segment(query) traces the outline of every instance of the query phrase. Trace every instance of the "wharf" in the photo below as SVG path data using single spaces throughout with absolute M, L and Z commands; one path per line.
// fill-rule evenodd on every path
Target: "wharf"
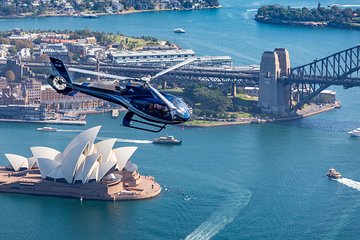
M 138 200 L 152 198 L 158 196 L 161 192 L 161 186 L 155 181 L 154 177 L 148 176 L 140 176 L 140 183 L 135 187 L 126 187 L 126 182 L 118 180 L 110 181 L 92 182 L 84 184 L 71 184 L 42 179 L 40 174 L 38 171 L 30 170 L 19 172 L 15 172 L 0 166 L 0 192 L 23 194 L 49 196 L 76 198 L 83 200 L 96 200 L 109 201 L 132 200 Z

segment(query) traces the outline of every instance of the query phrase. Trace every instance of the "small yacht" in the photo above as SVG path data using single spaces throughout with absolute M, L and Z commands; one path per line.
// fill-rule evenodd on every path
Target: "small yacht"
M 350 134 L 352 136 L 356 137 L 360 137 L 360 128 L 359 128 L 352 130 L 347 133 Z
M 57 130 L 57 128 L 47 127 L 43 127 L 41 128 L 37 128 L 38 131 L 52 132 L 56 132 Z
M 329 172 L 326 174 L 329 178 L 336 179 L 341 179 L 342 177 L 342 175 L 333 168 L 331 168 L 327 171 Z
M 182 141 L 177 139 L 172 136 L 167 136 L 163 137 L 155 138 L 153 141 L 154 144 L 182 144 Z
M 184 29 L 180 28 L 176 28 L 172 31 L 174 31 L 174 33 L 185 33 L 186 31 Z

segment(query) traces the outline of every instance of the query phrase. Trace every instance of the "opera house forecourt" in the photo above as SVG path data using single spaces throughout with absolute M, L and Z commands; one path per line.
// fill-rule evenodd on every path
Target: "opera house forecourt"
M 0 167 L 0 192 L 56 196 L 98 200 L 130 200 L 151 198 L 160 194 L 161 188 L 152 176 L 141 176 L 138 171 L 138 166 L 129 160 L 138 147 L 122 147 L 113 149 L 116 138 L 102 141 L 95 143 L 95 140 L 100 130 L 101 126 L 97 126 L 84 131 L 74 138 L 66 147 L 63 152 L 47 147 L 31 147 L 32 156 L 28 158 L 19 155 L 11 154 L 5 154 L 10 164 L 5 167 Z

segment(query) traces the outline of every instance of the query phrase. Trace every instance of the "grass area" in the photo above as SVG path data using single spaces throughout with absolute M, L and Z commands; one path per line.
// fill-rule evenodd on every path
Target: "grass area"
M 198 120 L 190 120 L 192 121 L 188 121 L 183 124 L 186 125 L 216 125 L 220 123 L 216 121 Z
M 239 93 L 234 97 L 241 99 L 241 100 L 250 101 L 258 101 L 258 97 L 252 96 L 246 95 L 248 94 Z
M 243 112 L 239 113 L 238 112 L 238 117 L 241 118 L 248 118 L 252 117 L 252 114 Z
M 132 50 L 135 49 L 139 49 L 149 45 L 153 45 L 158 44 L 160 43 L 157 41 L 156 42 L 152 41 L 148 41 L 140 38 L 136 38 L 125 36 L 119 35 L 115 35 L 113 41 L 117 43 L 122 44 L 128 49 Z
M 170 89 L 162 90 L 163 92 L 174 93 L 183 93 L 184 91 L 184 89 L 180 88 L 172 88 Z

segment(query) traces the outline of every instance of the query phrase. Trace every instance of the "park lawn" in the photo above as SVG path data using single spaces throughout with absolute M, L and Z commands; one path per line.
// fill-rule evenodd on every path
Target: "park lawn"
M 252 96 L 246 95 L 248 94 L 239 93 L 234 97 L 241 99 L 241 100 L 252 101 L 258 101 L 258 97 Z

